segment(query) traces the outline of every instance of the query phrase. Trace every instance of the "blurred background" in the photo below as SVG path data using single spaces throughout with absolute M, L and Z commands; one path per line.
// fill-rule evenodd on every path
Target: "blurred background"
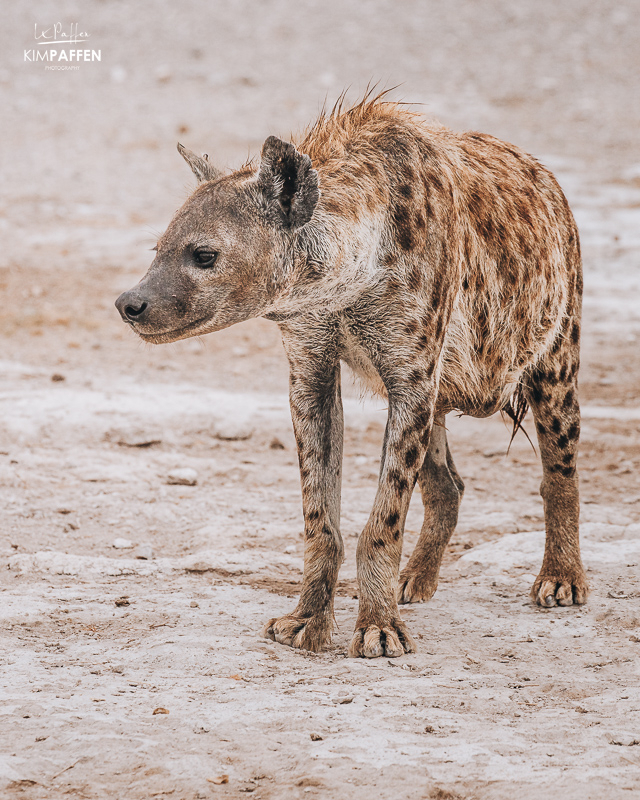
M 197 149 L 208 148 L 220 165 L 235 165 L 274 131 L 284 136 L 309 124 L 326 98 L 331 103 L 346 87 L 356 100 L 370 81 L 398 87 L 393 96 L 414 102 L 452 128 L 486 130 L 540 155 L 581 161 L 607 178 L 623 178 L 632 166 L 638 167 L 637 134 L 640 115 L 637 86 L 639 20 L 634 0 L 547 0 L 394 2 L 381 0 L 334 2 L 259 0 L 216 2 L 125 2 L 93 0 L 89 2 L 16 2 L 5 17 L 2 29 L 2 163 L 4 190 L 21 208 L 29 203 L 36 181 L 41 203 L 53 202 L 62 215 L 81 203 L 156 218 L 171 212 L 186 179 L 173 151 L 178 136 Z M 32 29 L 72 18 L 90 33 L 88 44 L 103 51 L 101 63 L 82 64 L 79 72 L 46 72 L 41 64 L 23 63 L 23 50 L 34 46 Z

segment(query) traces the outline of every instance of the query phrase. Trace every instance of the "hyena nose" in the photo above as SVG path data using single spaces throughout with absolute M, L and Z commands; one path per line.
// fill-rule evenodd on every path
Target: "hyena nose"
M 143 322 L 148 305 L 147 301 L 143 300 L 132 292 L 124 292 L 117 300 L 115 304 L 122 317 L 125 322 Z

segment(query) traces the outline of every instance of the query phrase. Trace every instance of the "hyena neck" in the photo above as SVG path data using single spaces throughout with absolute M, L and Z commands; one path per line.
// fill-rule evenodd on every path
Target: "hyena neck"
M 319 309 L 331 313 L 350 307 L 381 281 L 382 275 L 378 255 L 382 225 L 373 215 L 355 222 L 346 223 L 336 215 L 320 210 L 312 220 L 296 233 L 288 265 L 289 276 L 286 288 L 270 310 L 269 318 L 281 318 L 306 312 L 317 313 Z

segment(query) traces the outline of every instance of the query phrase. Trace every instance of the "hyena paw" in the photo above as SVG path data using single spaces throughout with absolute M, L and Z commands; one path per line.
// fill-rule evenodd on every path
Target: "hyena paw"
M 397 593 L 397 599 L 398 603 L 403 604 L 428 601 L 433 596 L 437 588 L 438 583 L 437 578 L 423 573 L 417 573 L 407 570 L 403 570 L 400 575 L 399 583 Z
M 566 575 L 556 574 L 549 575 L 542 571 L 535 581 L 531 591 L 532 600 L 538 605 L 545 607 L 552 607 L 556 605 L 564 606 L 579 605 L 586 603 L 589 589 L 585 573 L 581 570 L 572 574 Z
M 401 620 L 397 619 L 392 622 L 381 627 L 374 624 L 356 628 L 355 632 L 349 647 L 349 657 L 357 657 L 374 658 L 384 656 L 391 657 L 397 657 L 416 650 L 416 646 L 405 625 Z
M 318 652 L 331 641 L 331 621 L 323 616 L 303 617 L 292 614 L 272 619 L 263 627 L 263 636 L 285 645 L 295 648 Z

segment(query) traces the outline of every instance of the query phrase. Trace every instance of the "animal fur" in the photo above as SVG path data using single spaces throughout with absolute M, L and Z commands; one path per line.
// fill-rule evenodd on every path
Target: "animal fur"
M 249 317 L 264 316 L 279 323 L 290 367 L 290 401 L 300 465 L 305 527 L 305 572 L 300 600 L 293 613 L 267 623 L 266 633 L 281 643 L 318 651 L 330 641 L 335 587 L 343 552 L 339 529 L 342 447 L 340 364 L 344 360 L 369 388 L 388 397 L 389 408 L 376 501 L 357 548 L 360 607 L 350 652 L 352 656 L 397 656 L 416 647 L 398 612 L 398 603 L 428 600 L 436 590 L 441 557 L 455 526 L 464 488 L 446 442 L 445 415 L 452 410 L 483 418 L 503 409 L 513 418 L 516 432 L 530 404 L 533 411 L 543 466 L 542 487 L 547 535 L 544 560 L 531 594 L 539 605 L 585 603 L 588 588 L 579 553 L 577 452 L 580 420 L 577 389 L 582 283 L 579 237 L 569 206 L 553 175 L 532 156 L 489 135 L 454 132 L 426 121 L 402 105 L 369 95 L 353 108 L 324 113 L 297 143 L 268 137 L 259 162 L 224 177 L 194 153 L 183 152 L 201 183 L 160 238 L 156 260 L 141 283 L 117 301 L 123 317 L 146 341 L 164 342 L 212 331 Z M 426 513 L 420 539 L 405 569 L 399 574 L 404 521 L 415 482 L 419 482 Z M 211 269 L 199 263 L 213 252 Z

